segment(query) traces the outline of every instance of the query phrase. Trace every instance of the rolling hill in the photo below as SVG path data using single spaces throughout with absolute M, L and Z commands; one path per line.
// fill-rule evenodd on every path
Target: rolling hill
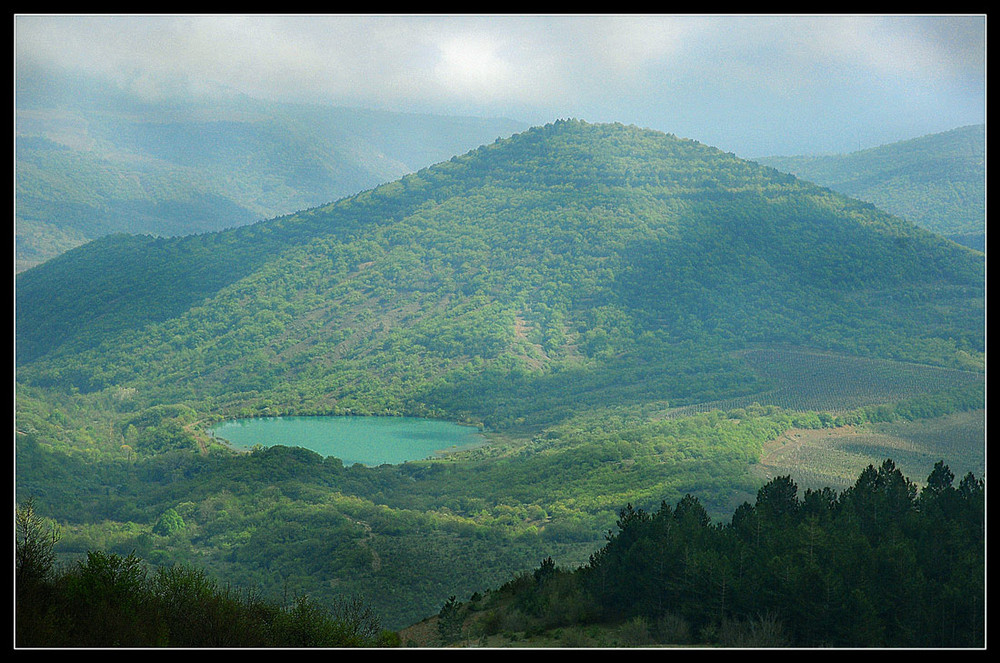
M 953 366 L 974 365 L 983 349 L 982 311 L 983 263 L 981 257 L 870 206 L 691 141 L 627 127 L 570 122 L 534 129 L 336 203 L 244 228 L 175 239 L 116 236 L 85 246 L 20 276 L 17 282 L 17 345 L 20 364 L 51 355 L 48 363 L 22 367 L 25 379 L 56 383 L 51 368 L 67 362 L 78 370 L 76 386 L 87 391 L 140 380 L 145 384 L 198 384 L 218 394 L 279 389 L 322 378 L 328 407 L 342 399 L 330 384 L 352 385 L 360 370 L 375 393 L 394 394 L 396 408 L 422 390 L 432 399 L 459 397 L 457 385 L 485 380 L 492 370 L 534 372 L 556 381 L 554 366 L 627 373 L 642 365 L 662 378 L 669 354 L 684 346 L 715 353 L 763 344 L 782 344 Z
M 890 213 L 907 219 L 922 227 L 948 237 L 961 244 L 985 251 L 986 147 L 985 125 L 974 125 L 843 155 L 772 157 L 760 158 L 755 160 L 855 198 L 867 201 Z
M 16 261 L 21 270 L 85 242 L 115 232 L 172 236 L 227 229 L 319 205 L 372 187 L 526 127 L 508 120 L 433 116 L 320 106 L 268 103 L 242 98 L 219 102 L 143 102 L 104 90 L 83 89 L 75 100 L 48 89 L 18 89 L 15 135 L 16 153 Z

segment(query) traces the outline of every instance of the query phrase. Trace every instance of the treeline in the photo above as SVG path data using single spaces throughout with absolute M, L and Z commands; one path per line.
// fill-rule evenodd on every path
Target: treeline
M 36 514 L 31 499 L 17 509 L 15 631 L 15 645 L 20 648 L 91 647 L 386 647 L 398 645 L 398 635 L 383 629 L 370 607 L 358 600 L 342 600 L 330 611 L 302 594 L 283 604 L 262 598 L 256 592 L 222 585 L 198 568 L 182 566 L 161 567 L 152 572 L 140 557 L 88 550 L 86 558 L 67 568 L 56 569 L 53 547 L 59 535 Z
M 755 504 L 745 503 L 734 512 L 730 523 L 713 525 L 699 499 L 689 496 L 651 512 L 629 506 L 621 511 L 616 532 L 608 531 L 606 545 L 590 557 L 589 563 L 572 572 L 559 569 L 549 557 L 532 573 L 519 576 L 475 608 L 480 614 L 463 629 L 458 605 L 444 605 L 441 632 L 457 637 L 495 634 L 513 619 L 528 633 L 600 622 L 621 624 L 633 644 L 703 644 L 733 646 L 978 648 L 985 645 L 985 539 L 984 482 L 969 473 L 955 486 L 953 473 L 942 461 L 936 464 L 921 492 L 888 460 L 863 470 L 855 484 L 838 495 L 830 489 L 808 490 L 801 496 L 790 477 L 777 477 L 759 489 Z

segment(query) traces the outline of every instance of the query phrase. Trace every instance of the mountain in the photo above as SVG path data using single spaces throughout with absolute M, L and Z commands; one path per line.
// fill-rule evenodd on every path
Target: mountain
M 737 395 L 753 385 L 726 353 L 761 346 L 794 346 L 976 370 L 983 352 L 983 257 L 863 203 L 693 141 L 633 127 L 562 121 L 515 135 L 336 203 L 242 228 L 181 238 L 111 236 L 69 252 L 17 278 L 17 354 L 20 378 L 31 384 L 73 386 L 86 392 L 135 383 L 148 393 L 209 394 L 224 400 L 266 402 L 289 411 L 423 411 L 512 420 L 527 401 L 554 413 L 611 390 L 615 398 L 688 401 L 706 393 Z M 484 405 L 482 393 L 497 395 Z
M 945 450 L 955 471 L 983 473 L 985 257 L 867 204 L 692 140 L 638 128 L 568 120 L 536 127 L 333 203 L 238 228 L 173 238 L 114 234 L 76 248 L 16 276 L 16 488 L 18 500 L 36 495 L 38 512 L 63 527 L 62 555 L 97 549 L 127 556 L 133 550 L 158 566 L 191 561 L 214 576 L 276 596 L 304 594 L 326 603 L 356 595 L 367 597 L 388 628 L 401 628 L 437 611 L 450 598 L 498 586 L 550 555 L 564 564 L 585 564 L 628 503 L 647 511 L 695 495 L 710 516 L 727 518 L 782 465 L 764 455 L 774 447 L 802 457 L 810 481 L 861 471 L 880 435 L 913 476 L 924 476 Z M 440 458 L 369 468 L 288 445 L 238 454 L 212 437 L 208 426 L 225 418 L 287 414 L 417 414 L 480 425 L 490 444 Z M 820 436 L 830 462 L 812 461 L 806 435 Z M 911 432 L 873 427 L 908 422 Z
M 985 125 L 974 125 L 847 154 L 818 156 L 764 157 L 756 161 L 853 197 L 870 202 L 884 210 L 978 250 L 985 250 L 985 207 L 986 189 L 985 156 L 986 146 Z
M 268 103 L 245 98 L 210 102 L 145 102 L 85 87 L 71 103 L 54 92 L 21 87 L 18 91 L 15 128 L 16 162 L 16 261 L 21 270 L 87 241 L 113 232 L 169 236 L 221 230 L 316 206 L 368 189 L 526 127 L 509 120 L 434 116 L 321 106 Z

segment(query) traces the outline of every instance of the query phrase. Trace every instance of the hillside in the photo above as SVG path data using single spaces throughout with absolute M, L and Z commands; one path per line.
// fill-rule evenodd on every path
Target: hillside
M 309 405 L 322 410 L 343 399 L 329 385 L 353 383 L 358 370 L 397 410 L 422 387 L 425 399 L 461 398 L 460 390 L 490 378 L 492 366 L 556 379 L 554 365 L 623 372 L 686 343 L 698 352 L 781 344 L 956 366 L 974 366 L 983 348 L 982 315 L 983 259 L 866 205 L 691 141 L 631 128 L 567 122 L 532 130 L 340 202 L 245 228 L 178 239 L 109 237 L 21 275 L 17 280 L 18 356 L 21 363 L 54 354 L 50 362 L 22 370 L 26 379 L 47 384 L 59 363 L 83 371 L 71 382 L 86 391 L 141 379 L 144 387 L 178 383 L 170 374 L 186 374 L 185 382 L 231 396 L 245 374 L 254 377 L 237 390 L 262 392 L 323 378 L 328 402 Z M 389 373 L 410 383 L 386 392 Z M 465 369 L 474 359 L 484 366 L 470 375 Z
M 985 593 L 984 482 L 970 473 L 958 481 L 948 466 L 937 462 L 921 490 L 899 471 L 891 459 L 868 467 L 842 493 L 828 489 L 803 491 L 785 475 L 763 484 L 753 501 L 742 504 L 727 522 L 712 526 L 699 500 L 688 495 L 674 505 L 665 502 L 651 512 L 626 505 L 603 547 L 579 568 L 559 568 L 551 557 L 503 585 L 460 600 L 452 596 L 435 615 L 400 632 L 401 640 L 411 646 L 573 647 L 634 647 L 689 646 L 742 648 L 823 647 L 930 647 L 981 648 L 986 642 Z
M 51 91 L 19 90 L 15 127 L 16 161 L 16 258 L 19 271 L 87 241 L 115 232 L 169 236 L 221 230 L 320 205 L 375 186 L 523 128 L 513 121 L 394 113 L 345 108 L 269 103 L 246 99 L 208 104 L 203 102 L 144 103 L 102 91 L 85 90 L 74 102 Z
M 986 146 L 985 125 L 975 125 L 842 155 L 774 157 L 760 158 L 756 161 L 855 198 L 873 203 L 881 209 L 978 250 L 985 250 Z
M 870 205 L 696 142 L 640 128 L 569 120 L 527 130 L 343 200 L 253 225 L 181 238 L 113 235 L 77 248 L 17 276 L 17 496 L 37 495 L 39 510 L 67 526 L 67 555 L 94 547 L 141 554 L 158 563 L 196 560 L 209 571 L 268 592 L 302 591 L 323 601 L 355 592 L 371 598 L 391 629 L 433 614 L 449 596 L 497 586 L 551 554 L 564 563 L 584 563 L 627 502 L 648 510 L 696 494 L 712 517 L 727 516 L 764 483 L 753 469 L 766 444 L 794 431 L 927 419 L 984 408 L 984 257 Z M 236 455 L 206 434 L 206 425 L 222 418 L 278 414 L 428 415 L 481 426 L 491 444 L 439 459 L 368 468 L 289 446 Z M 163 536 L 151 530 L 171 508 L 186 526 Z M 942 448 L 926 442 L 908 473 L 927 477 L 926 460 Z M 980 474 L 979 456 L 968 454 L 951 467 Z

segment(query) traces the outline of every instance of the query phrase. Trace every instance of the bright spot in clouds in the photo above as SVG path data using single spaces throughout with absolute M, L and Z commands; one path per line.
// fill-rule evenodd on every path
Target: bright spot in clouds
M 507 93 L 506 87 L 510 84 L 512 72 L 510 65 L 498 54 L 496 44 L 481 38 L 456 38 L 440 45 L 441 60 L 435 70 L 435 76 L 444 87 L 459 90 L 461 95 L 494 96 L 502 92 Z
M 58 74 L 99 77 L 151 99 L 219 91 L 243 93 L 257 98 L 457 115 L 504 116 L 530 124 L 542 124 L 562 117 L 640 125 L 706 142 L 746 156 L 840 150 L 847 143 L 869 145 L 985 122 L 985 16 L 773 15 L 230 15 L 15 15 L 15 58 L 18 80 Z

